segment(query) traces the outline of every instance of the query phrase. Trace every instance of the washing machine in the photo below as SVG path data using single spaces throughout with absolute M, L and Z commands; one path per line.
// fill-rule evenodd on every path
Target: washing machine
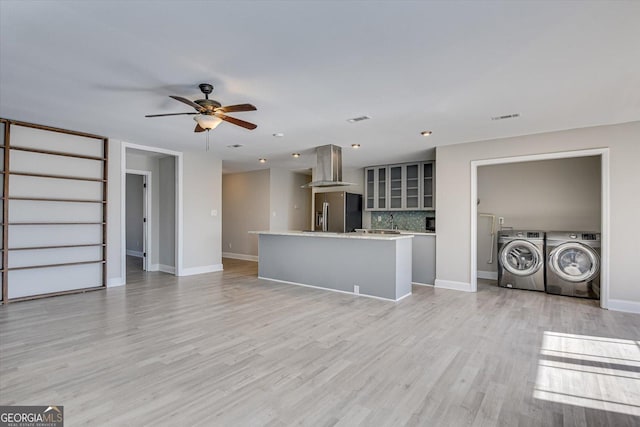
M 548 231 L 546 235 L 546 293 L 594 299 L 600 299 L 600 250 L 601 246 L 600 233 L 594 232 L 586 232 Z
M 544 255 L 545 235 L 544 231 L 510 230 L 500 230 L 498 237 L 498 285 L 504 287 L 545 292 L 544 269 Z

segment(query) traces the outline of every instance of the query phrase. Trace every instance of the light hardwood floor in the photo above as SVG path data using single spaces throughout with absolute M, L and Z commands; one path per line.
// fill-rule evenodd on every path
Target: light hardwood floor
M 435 426 L 496 425 L 639 426 L 640 419 L 640 316 L 602 310 L 590 301 L 482 285 L 477 294 L 414 286 L 414 295 L 396 303 L 259 280 L 256 263 L 224 259 L 224 272 L 177 278 L 166 273 L 132 273 L 127 287 L 0 306 L 0 404 L 64 405 L 66 425 L 242 426 L 249 425 L 285 426 L 300 424 L 318 426 Z

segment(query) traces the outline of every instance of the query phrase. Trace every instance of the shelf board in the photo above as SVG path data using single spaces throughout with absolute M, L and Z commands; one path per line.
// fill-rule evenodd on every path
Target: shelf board
M 27 225 L 31 226 L 36 225 L 103 225 L 107 223 L 103 222 L 11 222 L 9 223 L 3 223 L 3 225 Z
M 81 154 L 50 150 L 26 147 L 14 146 L 9 146 L 10 150 L 14 150 L 44 154 L 61 156 L 78 158 L 92 160 L 103 161 L 107 159 L 105 157 L 85 155 Z
M 99 263 L 104 264 L 107 262 L 103 260 L 97 260 L 95 261 L 86 261 L 78 262 L 62 263 L 54 264 L 40 265 L 30 266 L 14 267 L 10 267 L 6 270 L 11 271 L 30 269 L 47 268 L 55 267 L 72 266 L 76 265 L 95 264 Z
M 25 301 L 47 297 L 73 294 L 78 293 L 82 293 L 96 291 L 105 289 L 106 287 L 105 285 L 101 285 L 96 287 L 82 288 L 56 292 L 41 294 L 27 296 L 9 299 L 4 301 L 12 302 L 16 302 Z
M 106 202 L 105 200 L 85 199 L 76 199 L 54 198 L 47 198 L 29 197 L 25 197 L 12 196 L 8 197 L 3 197 L 3 200 L 13 200 L 36 201 L 42 201 L 65 202 L 88 203 L 100 203 L 105 204 Z
M 73 176 L 61 175 L 45 174 L 26 172 L 10 171 L 9 174 L 12 175 L 26 176 L 44 178 L 62 179 L 69 180 L 75 180 L 97 182 L 106 182 L 106 180 L 101 178 L 93 178 Z
M 64 245 L 42 246 L 27 247 L 9 248 L 8 251 L 34 250 L 54 249 L 67 248 L 91 247 L 104 247 L 107 245 L 103 243 L 96 243 L 92 244 L 86 244 Z

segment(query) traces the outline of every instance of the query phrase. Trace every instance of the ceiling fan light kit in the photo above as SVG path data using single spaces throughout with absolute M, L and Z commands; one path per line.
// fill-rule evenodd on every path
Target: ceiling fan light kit
M 144 117 L 155 117 L 181 115 L 195 115 L 194 119 L 197 123 L 194 132 L 202 132 L 206 130 L 214 129 L 223 121 L 251 130 L 257 128 L 257 125 L 227 115 L 227 113 L 250 111 L 255 111 L 256 107 L 250 104 L 240 104 L 227 106 L 223 106 L 217 100 L 209 99 L 209 95 L 213 90 L 213 86 L 207 83 L 203 83 L 198 86 L 206 98 L 193 101 L 179 96 L 171 96 L 169 97 L 190 106 L 196 110 L 196 112 L 188 112 L 148 115 Z
M 207 115 L 199 114 L 194 117 L 194 119 L 202 129 L 207 130 L 215 129 L 223 120 L 215 115 Z

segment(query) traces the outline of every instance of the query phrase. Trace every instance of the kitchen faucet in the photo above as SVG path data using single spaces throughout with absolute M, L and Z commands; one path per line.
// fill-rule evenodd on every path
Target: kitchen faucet
M 395 229 L 394 222 L 394 218 L 393 214 L 390 214 L 391 225 L 391 229 L 393 230 Z

